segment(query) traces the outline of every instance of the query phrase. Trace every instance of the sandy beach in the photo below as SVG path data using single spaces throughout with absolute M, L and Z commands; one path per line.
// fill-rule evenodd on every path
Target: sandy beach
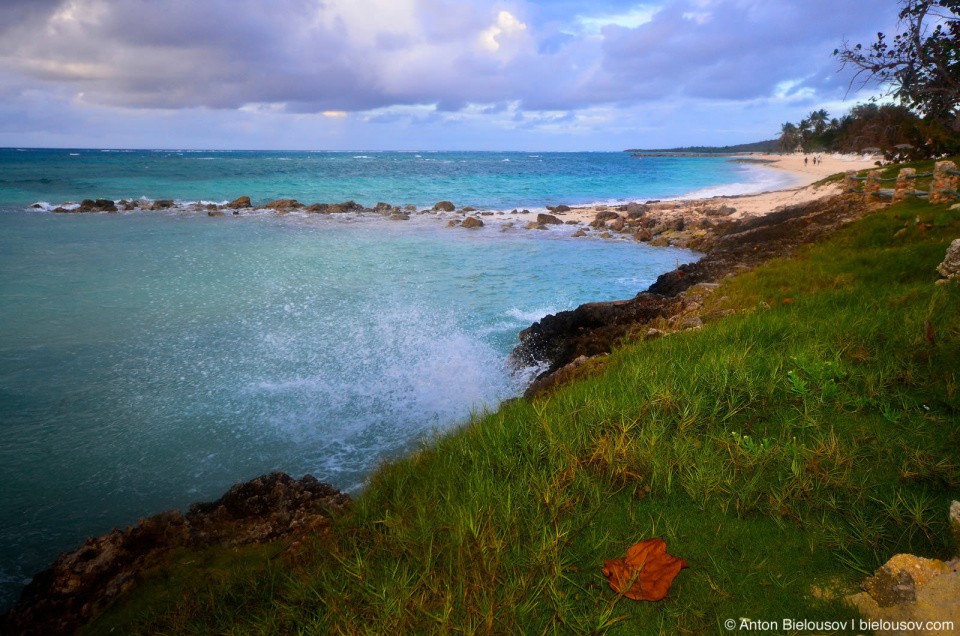
M 706 210 L 723 207 L 736 209 L 727 218 L 736 219 L 766 214 L 790 205 L 806 202 L 840 193 L 841 184 L 833 183 L 816 187 L 812 185 L 828 176 L 850 170 L 861 170 L 875 166 L 876 157 L 865 158 L 860 155 L 748 155 L 730 160 L 756 163 L 764 168 L 790 174 L 795 179 L 795 184 L 781 189 L 760 193 L 658 202 L 653 205 L 661 214 L 669 215 L 671 211 L 678 213 L 699 209 Z M 564 221 L 575 221 L 586 223 L 593 221 L 598 211 L 606 210 L 607 206 L 588 206 L 574 208 L 560 215 Z M 535 220 L 536 214 L 519 215 L 519 220 L 526 222 Z M 822 156 L 822 162 L 814 164 L 814 156 Z

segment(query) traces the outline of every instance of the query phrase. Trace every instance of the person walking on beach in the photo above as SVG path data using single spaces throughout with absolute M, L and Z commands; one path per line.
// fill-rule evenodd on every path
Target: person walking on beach
M 804 157 L 804 160 L 805 168 L 808 164 L 808 158 L 806 157 Z

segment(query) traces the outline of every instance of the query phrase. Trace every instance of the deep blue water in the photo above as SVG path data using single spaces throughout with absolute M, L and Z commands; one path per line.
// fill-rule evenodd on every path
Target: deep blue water
M 631 297 L 677 263 L 697 258 L 694 253 L 621 241 L 573 240 L 569 225 L 539 233 L 503 227 L 509 216 L 492 216 L 481 230 L 450 228 L 432 214 L 397 223 L 378 216 L 256 214 L 219 218 L 183 211 L 75 215 L 24 209 L 34 202 L 60 203 L 98 197 L 223 201 L 246 193 L 260 202 L 281 196 L 313 201 L 431 205 L 441 199 L 488 208 L 538 207 L 546 204 L 677 196 L 700 188 L 757 189 L 767 173 L 717 159 L 634 159 L 622 154 L 442 153 L 205 153 L 0 150 L 0 481 L 5 487 L 0 513 L 0 608 L 11 605 L 26 579 L 85 538 L 164 510 L 218 497 L 232 484 L 279 468 L 298 477 L 308 472 L 341 488 L 357 488 L 379 461 L 404 453 L 431 435 L 522 391 L 522 381 L 505 364 L 519 331 L 544 315 L 591 301 Z

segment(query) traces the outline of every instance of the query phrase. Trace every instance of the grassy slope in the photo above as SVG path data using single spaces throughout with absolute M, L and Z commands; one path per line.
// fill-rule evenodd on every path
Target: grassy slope
M 543 399 L 517 402 L 477 419 L 414 456 L 382 468 L 354 507 L 314 546 L 270 560 L 241 553 L 174 560 L 86 632 L 226 634 L 372 633 L 641 633 L 719 631 L 725 618 L 840 620 L 853 614 L 830 594 L 850 592 L 864 575 L 899 551 L 944 557 L 954 549 L 946 523 L 946 509 L 960 488 L 960 285 L 935 286 L 936 269 L 951 239 L 960 236 L 960 212 L 911 200 L 877 213 L 787 261 L 778 261 L 726 282 L 708 300 L 707 309 L 737 308 L 748 313 L 709 322 L 704 329 L 625 347 L 579 380 Z M 615 596 L 600 573 L 604 559 L 619 557 L 636 541 L 655 536 L 666 539 L 669 551 L 690 562 L 663 603 L 639 603 Z M 924 339 L 924 319 L 932 320 L 937 343 Z M 827 600 L 818 599 L 814 587 L 827 590 Z

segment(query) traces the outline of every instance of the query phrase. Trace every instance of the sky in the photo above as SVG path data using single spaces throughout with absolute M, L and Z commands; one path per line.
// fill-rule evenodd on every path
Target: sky
M 744 143 L 776 137 L 781 125 L 822 107 L 838 116 L 872 93 L 849 90 L 850 75 L 840 72 L 832 53 L 842 41 L 872 43 L 878 31 L 893 32 L 898 8 L 894 0 L 593 0 L 0 0 L 0 147 L 149 148 L 332 150 L 503 150 L 594 151 Z

